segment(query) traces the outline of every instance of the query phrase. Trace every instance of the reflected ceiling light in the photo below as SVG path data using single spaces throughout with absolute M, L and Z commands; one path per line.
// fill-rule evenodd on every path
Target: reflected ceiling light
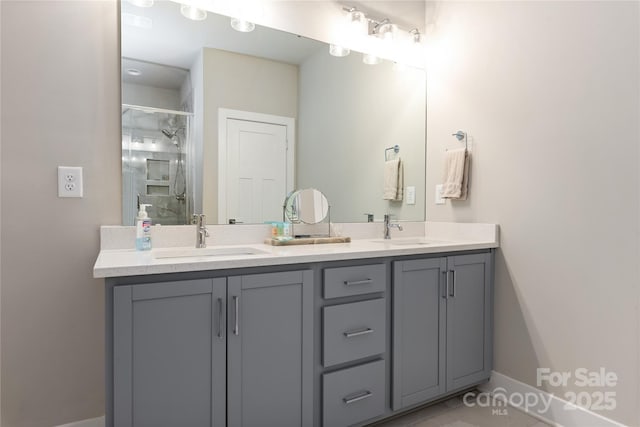
M 381 63 L 381 58 L 377 56 L 370 54 L 365 54 L 367 53 L 363 54 L 363 63 L 369 65 L 376 65 Z
M 134 68 L 128 68 L 130 69 L 126 69 L 126 73 L 132 76 L 139 76 L 143 73 L 138 69 Z
M 241 32 L 245 32 L 245 33 L 253 31 L 255 28 L 255 24 L 252 22 L 244 20 L 237 18 L 232 18 L 231 21 L 231 27 L 235 30 Z
M 330 55 L 337 57 L 345 57 L 349 55 L 350 53 L 350 49 L 343 47 L 338 45 L 330 44 Z
M 152 7 L 154 3 L 154 0 L 128 0 L 129 3 L 135 6 L 140 7 L 146 8 L 148 7 Z
M 192 20 L 199 21 L 206 19 L 207 15 L 206 11 L 187 4 L 182 4 L 180 10 L 182 15 L 187 18 Z

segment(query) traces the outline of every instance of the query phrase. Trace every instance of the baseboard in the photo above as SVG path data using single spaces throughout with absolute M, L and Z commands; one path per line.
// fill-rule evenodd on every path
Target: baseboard
M 83 420 L 62 425 L 56 427 L 105 427 L 105 416 L 96 418 Z
M 483 391 L 492 393 L 498 399 L 505 395 L 510 400 L 509 404 L 513 407 L 556 427 L 625 427 L 625 425 L 581 407 L 576 406 L 556 396 L 497 372 L 493 371 L 489 382 L 484 384 L 479 388 Z M 510 397 L 515 395 L 526 396 L 537 396 L 541 397 L 536 405 L 527 405 L 519 398 L 514 403 Z M 518 401 L 523 403 L 518 406 Z

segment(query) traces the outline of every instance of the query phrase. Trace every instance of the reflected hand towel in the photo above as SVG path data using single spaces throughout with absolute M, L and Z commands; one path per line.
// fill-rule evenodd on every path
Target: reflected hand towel
M 400 158 L 386 161 L 384 167 L 384 187 L 383 200 L 402 201 L 403 197 L 403 164 Z

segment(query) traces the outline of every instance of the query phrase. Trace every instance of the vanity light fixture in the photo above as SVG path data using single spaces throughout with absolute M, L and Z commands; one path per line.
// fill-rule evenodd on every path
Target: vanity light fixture
M 129 3 L 133 5 L 138 7 L 145 8 L 152 7 L 154 4 L 154 0 L 128 0 Z
M 391 23 L 389 19 L 386 18 L 379 22 L 374 22 L 374 25 L 371 34 L 376 36 L 386 41 L 393 41 L 398 30 L 398 28 L 396 24 Z
M 350 28 L 351 32 L 357 35 L 366 35 L 368 32 L 368 28 L 369 22 L 365 14 L 354 7 L 348 8 L 344 7 L 343 10 L 347 12 L 347 18 Z
M 372 54 L 364 53 L 362 59 L 364 64 L 371 65 L 376 65 L 381 63 L 382 62 L 381 58 Z
M 234 30 L 247 33 L 253 31 L 255 28 L 255 24 L 252 22 L 244 20 L 237 18 L 231 18 L 231 26 Z
M 349 55 L 350 53 L 350 49 L 343 47 L 338 45 L 330 44 L 330 55 L 337 57 L 345 57 Z
M 196 21 L 201 21 L 207 18 L 207 11 L 199 8 L 197 8 L 188 4 L 182 4 L 180 10 L 182 15 L 187 18 Z
M 420 44 L 422 40 L 422 36 L 420 32 L 417 28 L 415 28 L 408 32 L 412 38 L 413 43 L 418 44 Z

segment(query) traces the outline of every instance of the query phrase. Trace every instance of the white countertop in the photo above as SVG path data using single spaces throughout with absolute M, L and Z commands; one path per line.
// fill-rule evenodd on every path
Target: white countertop
M 387 241 L 380 239 L 357 239 L 349 243 L 279 246 L 252 243 L 239 245 L 211 245 L 207 248 L 251 248 L 263 253 L 247 255 L 199 256 L 168 258 L 157 258 L 153 255 L 169 250 L 163 247 L 150 251 L 137 251 L 133 249 L 102 249 L 93 268 L 94 278 L 102 278 L 199 271 L 306 263 L 343 260 L 437 253 L 495 248 L 499 246 L 498 240 L 497 225 L 492 224 L 496 228 L 494 233 L 469 233 L 461 239 L 459 235 L 452 239 L 443 239 L 441 233 L 435 233 L 433 239 L 430 235 L 404 238 L 397 238 Z M 184 250 L 193 250 L 193 247 L 185 247 Z M 429 243 L 417 243 L 426 241 Z

